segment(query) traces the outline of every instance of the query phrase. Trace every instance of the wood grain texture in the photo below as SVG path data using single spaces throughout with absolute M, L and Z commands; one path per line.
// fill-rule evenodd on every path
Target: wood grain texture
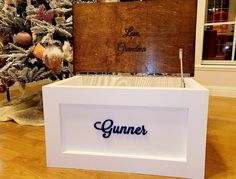
M 145 73 L 149 74 L 158 73 L 180 73 L 179 48 L 184 48 L 184 72 L 194 75 L 194 57 L 196 13 L 196 0 L 160 0 L 156 1 L 132 2 L 110 3 L 80 4 L 75 4 L 73 8 L 74 28 L 73 32 L 74 40 L 74 72 L 114 72 Z M 133 36 L 123 37 L 128 34 Z M 126 31 L 132 27 L 131 31 Z M 125 49 L 123 53 L 120 52 Z
M 145 88 L 154 88 L 152 87 L 161 88 L 181 88 L 181 78 L 179 77 L 164 77 L 138 76 L 134 76 L 108 75 L 77 75 L 73 80 L 69 81 L 69 80 L 64 83 L 63 84 L 63 85 L 70 86 L 91 86 L 91 88 L 98 86 L 103 87 L 130 87 L 134 88 L 138 87 Z M 188 82 L 186 88 L 189 88 L 190 84 Z
M 2 122 L 0 125 L 0 178 L 3 179 L 175 179 L 170 177 L 131 174 L 125 173 L 119 173 L 73 169 L 47 168 L 46 163 L 44 128 L 42 127 L 21 126 L 11 122 Z M 236 135 L 236 99 L 230 98 L 214 97 L 210 97 L 209 110 L 207 142 L 206 167 L 206 179 L 232 179 L 236 178 L 236 145 L 235 141 Z M 0 100 L 4 97 L 0 94 Z

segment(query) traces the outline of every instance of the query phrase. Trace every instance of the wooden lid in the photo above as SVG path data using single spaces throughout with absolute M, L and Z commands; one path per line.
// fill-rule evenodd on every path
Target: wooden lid
M 156 1 L 132 2 L 110 3 L 75 4 L 73 8 L 73 17 L 74 21 L 73 25 L 74 47 L 74 72 L 104 72 L 145 73 L 149 74 L 160 73 L 180 73 L 179 49 L 183 48 L 183 61 L 184 73 L 189 73 L 192 77 L 194 74 L 194 56 L 195 42 L 196 20 L 196 0 L 187 1 L 185 0 L 160 0 Z

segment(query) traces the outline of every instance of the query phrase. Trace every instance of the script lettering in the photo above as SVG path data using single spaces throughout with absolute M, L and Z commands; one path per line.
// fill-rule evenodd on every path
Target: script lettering
M 126 44 L 122 42 L 118 43 L 117 47 L 118 51 L 118 55 L 121 55 L 126 52 L 145 52 L 146 50 L 146 48 L 144 47 L 139 46 L 141 45 L 137 45 L 133 47 L 126 47 Z
M 132 46 L 126 46 L 128 45 L 124 42 L 118 42 L 117 47 L 117 52 L 118 50 L 117 55 L 119 56 L 125 53 L 126 52 L 146 52 L 146 48 L 141 46 L 141 44 L 136 44 Z M 132 38 L 136 37 L 136 38 L 140 37 L 140 32 L 136 31 L 135 31 L 133 26 L 131 26 L 125 29 L 125 33 L 121 36 L 124 38 L 125 38 L 129 37 L 132 42 Z
M 125 34 L 121 37 L 127 38 L 125 37 L 130 37 L 132 40 L 132 37 L 140 37 L 140 33 L 139 32 L 135 32 L 133 26 L 129 26 L 131 27 L 125 29 Z
M 109 138 L 113 132 L 114 135 L 115 134 L 138 135 L 146 135 L 148 133 L 143 124 L 141 127 L 127 126 L 118 126 L 114 125 L 114 124 L 113 120 L 109 119 L 108 119 L 103 122 L 101 122 L 99 121 L 94 123 L 94 128 L 103 132 L 102 136 L 104 137 L 102 138 Z

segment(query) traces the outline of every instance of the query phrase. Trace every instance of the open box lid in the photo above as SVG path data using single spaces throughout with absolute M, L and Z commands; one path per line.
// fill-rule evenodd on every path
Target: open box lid
M 160 74 L 176 74 L 180 73 L 179 49 L 183 49 L 183 67 L 184 73 L 190 74 L 190 76 L 194 76 L 194 57 L 195 43 L 196 21 L 196 0 L 187 1 L 185 0 L 158 0 L 154 1 L 132 2 L 110 3 L 102 3 L 74 4 L 73 9 L 74 63 L 74 73 L 89 72 L 133 73 Z

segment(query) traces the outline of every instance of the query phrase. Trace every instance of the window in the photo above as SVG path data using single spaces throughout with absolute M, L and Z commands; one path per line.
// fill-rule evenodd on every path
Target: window
M 236 8 L 236 0 L 206 0 L 206 7 L 205 16 L 203 40 L 202 55 L 202 64 L 229 64 L 236 65 Z

